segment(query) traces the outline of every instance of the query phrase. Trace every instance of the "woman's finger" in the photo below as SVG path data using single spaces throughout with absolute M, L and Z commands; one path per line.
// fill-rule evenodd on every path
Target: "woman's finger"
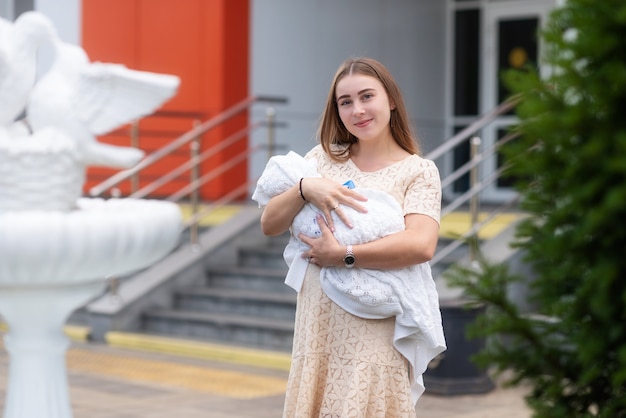
M 317 222 L 321 232 L 321 234 L 323 237 L 325 233 L 333 233 L 335 229 L 334 228 L 334 220 L 333 220 L 331 211 L 326 214 L 325 212 L 324 216 L 318 215 L 317 216 Z
M 367 213 L 367 208 L 357 202 L 367 202 L 368 198 L 354 191 L 346 188 L 344 194 L 345 198 L 340 202 L 343 206 L 344 205 L 348 206 L 359 212 L 363 213 Z
M 298 237 L 302 242 L 310 247 L 313 239 L 302 233 L 300 233 L 299 232 Z
M 349 228 L 353 228 L 353 226 L 348 216 L 346 215 L 344 210 L 343 210 L 340 205 L 339 207 L 335 209 L 335 213 L 344 224 Z

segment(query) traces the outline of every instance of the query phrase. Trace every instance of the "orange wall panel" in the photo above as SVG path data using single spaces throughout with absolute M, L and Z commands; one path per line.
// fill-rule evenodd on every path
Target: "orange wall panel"
M 123 64 L 135 69 L 138 63 L 138 43 L 135 35 L 138 16 L 138 6 L 135 1 L 121 0 L 82 0 L 82 45 L 92 61 L 110 62 Z
M 203 34 L 205 46 L 204 63 L 208 76 L 205 80 L 206 84 L 203 88 L 209 93 L 205 95 L 206 108 L 210 114 L 216 114 L 248 96 L 249 88 L 248 80 L 249 58 L 249 2 L 245 0 L 231 0 L 229 1 L 210 1 L 204 3 L 206 16 L 207 29 Z M 219 196 L 246 181 L 248 176 L 247 163 L 244 162 L 204 187 L 202 191 L 204 196 Z M 241 117 L 232 120 L 218 129 L 205 136 L 205 147 L 211 146 L 248 123 L 247 112 L 243 112 Z M 229 149 L 203 164 L 203 173 L 226 162 L 231 155 L 247 148 L 247 140 L 242 140 L 243 147 L 239 145 Z
M 187 0 L 174 2 L 169 0 L 83 0 L 83 45 L 92 60 L 120 63 L 134 69 L 173 74 L 181 77 L 181 85 L 176 95 L 159 110 L 205 115 L 202 119 L 206 120 L 247 97 L 249 93 L 249 0 Z M 168 132 L 173 140 L 184 132 L 172 132 L 172 127 L 188 124 L 185 131 L 191 128 L 193 117 L 183 115 L 176 124 L 166 118 L 150 117 L 140 122 L 140 147 L 150 152 L 168 142 L 162 135 L 156 135 L 154 131 Z M 201 192 L 203 198 L 209 200 L 218 198 L 247 180 L 247 163 L 243 162 L 227 174 L 219 177 L 203 188 Z M 220 142 L 230 134 L 246 126 L 248 122 L 247 111 L 238 117 L 204 135 L 202 151 Z M 247 150 L 247 137 L 236 145 L 219 153 L 201 166 L 202 174 L 224 163 L 230 158 Z M 119 132 L 99 138 L 104 142 L 124 143 Z M 163 171 L 171 166 L 170 162 L 156 165 Z
M 137 35 L 139 47 L 138 52 L 138 59 L 143 70 L 174 74 L 180 77 L 181 83 L 178 93 L 166 107 L 182 111 L 196 112 L 202 109 L 202 98 L 203 92 L 197 87 L 201 84 L 203 75 L 201 65 L 202 56 L 201 45 L 201 33 L 203 29 L 202 15 L 198 12 L 204 0 L 185 0 L 185 2 L 177 2 L 174 8 L 172 0 L 139 0 L 140 9 Z

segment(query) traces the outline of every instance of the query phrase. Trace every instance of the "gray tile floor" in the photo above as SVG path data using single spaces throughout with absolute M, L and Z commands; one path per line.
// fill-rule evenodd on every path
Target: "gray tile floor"
M 68 376 L 74 418 L 247 418 L 281 418 L 287 372 L 215 361 L 191 359 L 186 357 L 137 351 L 84 342 L 73 342 L 68 354 Z M 499 388 L 487 394 L 467 396 L 446 397 L 425 395 L 418 402 L 419 418 L 529 418 L 530 414 L 523 401 L 524 390 Z M 0 404 L 4 402 L 8 360 L 6 352 L 2 348 L 0 355 L 0 394 Z

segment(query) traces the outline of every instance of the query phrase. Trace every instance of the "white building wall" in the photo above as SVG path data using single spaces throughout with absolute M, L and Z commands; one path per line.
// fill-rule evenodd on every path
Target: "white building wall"
M 51 19 L 55 25 L 60 36 L 65 41 L 78 44 L 81 38 L 81 0 L 0 0 L 0 16 L 13 21 L 23 10 L 33 9 L 41 12 Z
M 276 152 L 283 153 L 292 150 L 303 154 L 316 144 L 315 135 L 319 118 L 334 72 L 342 61 L 349 56 L 369 56 L 380 60 L 391 70 L 401 87 L 410 113 L 416 126 L 424 151 L 430 150 L 445 139 L 444 119 L 445 93 L 445 24 L 446 2 L 441 0 L 251 0 L 251 44 L 250 93 L 286 96 L 289 100 L 289 104 L 276 106 L 278 121 L 287 123 L 287 127 L 277 129 L 277 143 L 286 146 Z M 34 9 L 42 12 L 53 20 L 62 39 L 79 45 L 81 38 L 81 0 L 34 0 Z M 255 179 L 262 171 L 266 161 L 266 153 L 260 153 L 250 163 L 250 179 Z M 39 68 L 40 74 L 46 71 L 51 61 L 51 52 L 43 50 L 41 54 Z M 267 133 L 260 129 L 251 139 L 253 145 L 267 142 Z M 0 0 L 0 14 L 10 14 L 14 0 Z M 264 108 L 258 105 L 251 115 L 255 120 L 264 117 Z
M 428 151 L 444 140 L 445 62 L 445 24 L 446 2 L 439 0 L 251 0 L 251 93 L 287 96 L 289 104 L 276 106 L 278 120 L 289 125 L 277 130 L 277 143 L 286 146 L 276 152 L 281 153 L 293 150 L 302 154 L 316 144 L 315 136 L 318 122 L 334 73 L 342 61 L 349 56 L 370 56 L 383 62 L 396 78 L 403 91 L 408 108 L 416 126 L 424 150 Z M 264 169 L 266 153 L 255 158 L 251 165 L 251 177 L 256 178 Z M 253 144 L 266 143 L 266 132 L 260 131 L 252 137 Z M 253 113 L 253 118 L 258 119 L 264 116 L 263 106 L 258 106 Z
M 81 40 L 81 0 L 29 0 L 25 1 L 17 0 L 0 0 L 0 16 L 14 21 L 22 11 L 32 9 L 42 13 L 52 20 L 61 39 L 67 42 L 76 44 L 80 44 Z M 39 53 L 38 66 L 38 71 L 39 75 L 43 74 L 49 67 L 52 61 L 52 51 L 50 47 L 42 47 Z
M 34 0 L 34 9 L 42 13 L 52 20 L 59 36 L 63 41 L 79 45 L 81 44 L 81 30 L 82 26 L 81 21 L 81 0 Z M 45 73 L 52 63 L 53 55 L 51 47 L 42 47 L 39 52 L 38 71 L 40 75 Z
M 13 1 L 7 0 L 0 0 L 0 17 L 7 19 L 13 20 L 14 10 Z
M 34 0 L 34 9 L 40 11 L 51 19 L 54 23 L 57 29 L 58 34 L 64 41 L 79 45 L 81 41 L 81 0 Z

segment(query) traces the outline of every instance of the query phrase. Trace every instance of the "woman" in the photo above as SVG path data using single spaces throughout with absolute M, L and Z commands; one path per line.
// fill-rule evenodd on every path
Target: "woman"
M 333 266 L 347 268 L 396 269 L 428 262 L 434 254 L 438 238 L 441 189 L 438 171 L 433 162 L 419 157 L 419 150 L 399 88 L 388 70 L 375 59 L 348 59 L 338 69 L 330 90 L 318 133 L 320 143 L 304 157 L 315 162 L 321 177 L 304 177 L 286 191 L 270 199 L 261 217 L 262 230 L 267 235 L 279 235 L 288 230 L 294 218 L 308 201 L 324 215 L 317 220 L 322 233 L 319 238 L 298 236 L 310 248 L 301 255 L 310 262 L 298 295 L 292 362 L 283 417 L 415 417 L 415 400 L 423 390 L 415 390 L 408 362 L 392 345 L 396 318 L 378 319 L 364 319 L 350 314 L 329 299 L 320 288 L 320 268 Z M 387 192 L 397 200 L 403 209 L 405 229 L 368 243 L 343 246 L 335 239 L 333 213 L 350 228 L 351 222 L 341 204 L 365 213 L 365 197 L 343 185 L 347 178 L 358 185 Z M 436 295 L 429 294 L 425 304 L 437 304 Z

